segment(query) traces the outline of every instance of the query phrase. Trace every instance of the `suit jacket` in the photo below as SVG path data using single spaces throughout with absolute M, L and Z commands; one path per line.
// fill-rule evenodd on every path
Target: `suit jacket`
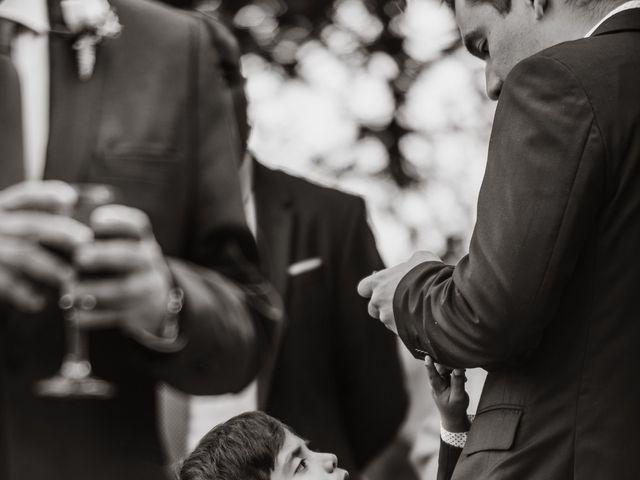
M 5 306 L 0 322 L 0 444 L 4 460 L 0 466 L 0 478 L 8 480 L 60 479 L 164 479 L 164 458 L 157 435 L 155 385 L 160 380 L 192 394 L 213 394 L 240 390 L 254 378 L 272 343 L 275 318 L 269 311 L 256 268 L 257 250 L 244 220 L 236 174 L 238 148 L 231 113 L 231 101 L 216 66 L 216 53 L 203 21 L 144 0 L 112 0 L 124 28 L 119 38 L 106 40 L 98 47 L 96 69 L 90 81 L 79 82 L 70 37 L 51 34 L 51 119 L 45 178 L 76 182 L 109 183 L 120 189 L 123 203 L 142 209 L 150 216 L 157 240 L 167 256 L 175 281 L 185 292 L 185 305 L 180 320 L 180 330 L 188 343 L 178 353 L 162 354 L 145 348 L 117 330 L 103 330 L 90 333 L 90 352 L 95 374 L 116 384 L 118 392 L 113 400 L 60 401 L 33 395 L 34 381 L 53 375 L 61 364 L 64 345 L 62 318 L 54 304 L 44 314 L 24 315 Z M 17 159 L 3 158 L 0 164 L 0 189 L 20 179 L 1 174 L 5 171 L 21 171 L 9 164 Z M 51 2 L 51 18 L 54 29 L 61 29 L 59 3 Z M 264 315 L 248 316 L 242 299 L 246 296 Z
M 356 286 L 360 279 L 383 266 L 367 223 L 364 202 L 360 199 L 263 166 L 256 162 L 254 172 L 254 186 L 258 231 L 258 242 L 268 263 L 268 275 L 285 302 L 286 322 L 274 365 L 266 367 L 260 377 L 259 392 L 261 408 L 290 426 L 300 435 L 311 440 L 313 448 L 336 453 L 340 466 L 349 470 L 352 478 L 359 478 L 358 472 L 393 439 L 404 417 L 407 401 L 395 338 L 379 323 L 368 317 L 366 303 L 357 295 Z
M 640 363 L 640 297 L 635 290 L 640 282 L 640 264 L 635 261 L 640 231 L 640 9 L 618 13 L 602 24 L 592 37 L 560 44 L 520 62 L 507 77 L 499 99 L 489 150 L 487 169 L 479 198 L 477 222 L 468 255 L 455 268 L 431 261 L 416 267 L 401 281 L 394 298 L 394 310 L 401 338 L 417 357 L 427 352 L 444 364 L 461 367 L 483 366 L 490 370 L 468 439 L 453 479 L 637 479 L 633 457 L 640 449 L 640 440 L 635 431 L 640 424 L 640 384 L 637 380 L 637 367 Z

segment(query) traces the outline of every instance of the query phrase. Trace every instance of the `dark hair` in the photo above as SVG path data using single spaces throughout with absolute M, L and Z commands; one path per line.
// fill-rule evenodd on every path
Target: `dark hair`
M 248 412 L 237 416 L 215 427 L 205 435 L 193 452 L 184 460 L 179 472 L 178 480 L 269 480 L 271 473 L 275 468 L 276 458 L 284 443 L 287 427 L 276 419 L 262 412 Z
M 501 15 L 505 15 L 510 12 L 511 8 L 511 0 L 465 0 L 472 4 L 476 4 L 487 3 L 492 5 Z M 451 10 L 455 11 L 455 0 L 442 0 Z

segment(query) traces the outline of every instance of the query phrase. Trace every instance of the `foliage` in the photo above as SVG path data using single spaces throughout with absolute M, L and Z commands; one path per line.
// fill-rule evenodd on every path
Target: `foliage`
M 243 70 L 247 77 L 253 127 L 251 147 L 261 160 L 365 196 L 368 202 L 381 250 L 389 263 L 404 260 L 413 249 L 430 249 L 454 261 L 465 251 L 475 214 L 475 202 L 483 169 L 492 109 L 484 96 L 484 80 L 479 62 L 460 50 L 457 31 L 451 11 L 434 0 L 212 0 L 205 5 L 233 27 L 243 49 Z

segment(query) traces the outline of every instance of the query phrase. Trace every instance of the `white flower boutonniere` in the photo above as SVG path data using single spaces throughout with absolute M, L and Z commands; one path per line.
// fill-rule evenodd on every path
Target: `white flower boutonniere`
M 92 77 L 95 67 L 97 46 L 104 40 L 118 37 L 123 28 L 114 9 L 107 0 L 61 0 L 61 6 L 63 18 L 66 25 L 72 33 L 77 35 L 77 39 L 73 45 L 77 58 L 78 75 L 80 80 L 87 81 Z

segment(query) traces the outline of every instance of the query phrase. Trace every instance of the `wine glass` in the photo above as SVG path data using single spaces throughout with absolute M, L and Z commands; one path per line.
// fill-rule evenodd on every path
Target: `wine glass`
M 101 398 L 105 399 L 112 398 L 116 392 L 115 386 L 109 382 L 92 375 L 92 367 L 89 358 L 87 333 L 79 328 L 75 316 L 78 308 L 89 309 L 95 307 L 95 299 L 87 298 L 74 298 L 69 284 L 63 288 L 58 304 L 63 313 L 66 344 L 66 351 L 59 371 L 52 377 L 38 381 L 35 385 L 35 392 L 40 396 L 60 398 Z M 75 184 L 73 186 L 79 196 L 71 216 L 82 223 L 88 224 L 91 213 L 98 207 L 116 202 L 116 188 L 109 185 L 99 184 Z

